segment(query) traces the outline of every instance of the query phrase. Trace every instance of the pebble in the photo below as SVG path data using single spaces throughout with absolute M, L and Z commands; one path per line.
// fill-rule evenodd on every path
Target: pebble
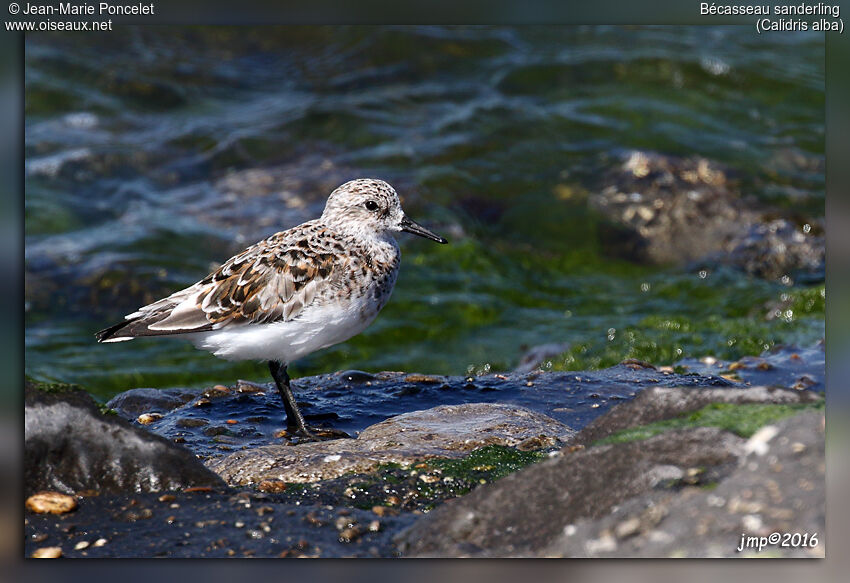
M 93 544 L 94 547 L 100 547 L 105 545 L 108 541 L 104 538 L 98 538 Z
M 146 413 L 139 415 L 137 419 L 138 423 L 143 425 L 147 425 L 159 420 L 162 419 L 163 415 L 158 413 Z
M 264 392 L 264 388 L 253 384 L 249 384 L 245 382 L 239 381 L 236 388 L 237 392 L 242 393 L 253 393 Z
M 778 430 L 776 426 L 772 425 L 768 425 L 761 428 L 753 434 L 744 446 L 745 452 L 749 454 L 754 453 L 759 456 L 765 455 L 769 449 L 768 443 L 778 434 Z
M 31 496 L 27 499 L 25 504 L 27 509 L 33 512 L 42 513 L 63 514 L 77 509 L 77 503 L 74 497 L 57 492 L 40 492 Z
M 87 541 L 80 541 L 74 546 L 74 550 L 78 551 L 81 550 L 88 548 L 91 544 Z
M 398 515 L 398 511 L 396 509 L 390 508 L 386 506 L 379 506 L 377 505 L 372 507 L 372 512 L 378 516 L 381 517 Z
M 62 552 L 61 547 L 43 547 L 35 550 L 32 554 L 32 558 L 58 558 L 62 556 Z
M 259 491 L 266 492 L 276 493 L 285 491 L 287 487 L 287 483 L 283 481 L 275 480 L 263 480 L 258 484 L 257 488 Z
M 361 534 L 360 529 L 356 526 L 352 526 L 341 531 L 339 537 L 340 542 L 351 542 L 359 538 Z
M 590 539 L 585 544 L 586 551 L 591 555 L 602 552 L 612 552 L 617 550 L 617 544 L 616 539 L 607 532 L 603 532 L 601 537 L 597 539 Z
M 230 389 L 222 385 L 217 385 L 212 388 L 204 392 L 202 397 L 207 399 L 221 397 L 228 395 L 230 393 Z
M 636 534 L 640 527 L 640 519 L 633 517 L 618 524 L 615 529 L 615 535 L 621 539 Z
M 336 519 L 335 523 L 336 529 L 342 531 L 346 529 L 354 527 L 355 525 L 353 520 L 345 516 L 341 516 Z
M 441 379 L 437 377 L 415 373 L 413 373 L 406 376 L 402 381 L 409 383 L 422 383 L 433 384 L 441 382 Z

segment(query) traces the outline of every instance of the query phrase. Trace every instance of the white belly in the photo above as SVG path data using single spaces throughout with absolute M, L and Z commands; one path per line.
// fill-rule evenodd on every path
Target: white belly
M 294 320 L 265 324 L 232 325 L 219 330 L 194 334 L 188 337 L 198 348 L 210 351 L 216 356 L 230 360 L 275 360 L 285 363 L 289 363 L 318 350 L 344 341 L 363 331 L 376 317 L 382 306 L 360 297 L 340 303 L 330 303 L 320 306 L 309 306 Z

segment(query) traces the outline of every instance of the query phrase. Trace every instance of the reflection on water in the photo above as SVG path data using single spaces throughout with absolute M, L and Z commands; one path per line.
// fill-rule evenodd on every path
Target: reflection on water
M 552 363 L 555 368 L 599 367 L 633 355 L 663 364 L 711 353 L 734 359 L 786 341 L 808 346 L 823 335 L 822 300 L 786 319 L 765 319 L 773 302 L 789 294 L 808 306 L 809 290 L 721 270 L 704 279 L 682 267 L 648 267 L 612 259 L 603 252 L 598 216 L 587 209 L 587 191 L 621 153 L 633 149 L 709 157 L 735 170 L 746 194 L 817 218 L 823 216 L 823 36 L 802 33 L 758 39 L 745 27 L 551 27 L 483 28 L 386 27 L 124 28 L 120 35 L 28 35 L 26 49 L 26 345 L 28 374 L 83 383 L 102 397 L 133 386 L 199 385 L 267 375 L 262 364 L 221 362 L 176 340 L 146 340 L 107 346 L 94 344 L 92 333 L 140 305 L 200 279 L 217 263 L 262 237 L 319 215 L 328 192 L 349 178 L 374 175 L 394 183 L 410 213 L 452 239 L 445 247 L 404 239 L 402 269 L 394 297 L 373 326 L 357 338 L 296 363 L 296 375 L 350 368 L 455 374 L 514 368 L 526 348 L 552 342 L 570 343 L 572 350 Z

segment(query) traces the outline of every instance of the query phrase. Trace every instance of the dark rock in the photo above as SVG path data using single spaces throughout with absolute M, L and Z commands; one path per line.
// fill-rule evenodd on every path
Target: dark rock
M 192 453 L 171 443 L 166 439 L 133 426 L 118 416 L 101 414 L 91 396 L 79 389 L 51 392 L 41 390 L 30 382 L 25 389 L 25 491 L 29 494 L 43 489 L 71 493 L 87 490 L 118 493 L 123 492 L 154 491 L 199 486 L 223 487 L 220 478 L 205 468 Z
M 196 397 L 201 391 L 197 390 L 171 389 L 137 388 L 122 392 L 107 402 L 106 406 L 114 411 L 120 416 L 130 420 L 135 419 L 141 414 L 150 412 L 163 413 L 181 406 Z
M 552 543 L 538 552 L 542 556 L 583 557 L 587 556 L 630 557 L 705 557 L 763 556 L 824 557 L 825 493 L 824 418 L 822 413 L 806 412 L 763 428 L 743 446 L 747 454 L 736 469 L 714 488 L 686 488 L 680 491 L 654 492 L 641 496 L 621 505 L 608 516 L 597 520 L 580 520 L 566 527 Z M 750 547 L 742 549 L 742 534 L 748 537 L 767 537 L 773 532 L 818 534 L 817 545 L 797 546 L 768 545 L 760 549 Z
M 739 197 L 726 170 L 702 157 L 685 159 L 653 153 L 636 151 L 625 154 L 623 162 L 605 175 L 602 181 L 605 187 L 590 197 L 590 205 L 607 218 L 609 231 L 603 238 L 610 251 L 634 260 L 661 264 L 693 261 L 719 251 L 755 221 L 755 215 Z
M 635 427 L 670 418 L 700 409 L 711 403 L 781 403 L 786 404 L 813 403 L 822 399 L 818 394 L 810 391 L 801 391 L 762 387 L 753 387 L 744 389 L 672 388 L 653 387 L 640 392 L 634 400 L 618 405 L 583 428 L 571 441 L 571 445 L 588 445 L 625 429 Z
M 359 532 L 358 540 L 345 540 L 337 526 L 335 509 L 326 506 L 285 503 L 260 494 L 200 491 L 196 492 L 176 492 L 165 500 L 151 493 L 85 498 L 71 517 L 77 529 L 67 533 L 55 516 L 28 515 L 25 527 L 25 553 L 28 557 L 37 549 L 48 545 L 61 547 L 63 556 L 87 558 L 176 557 L 188 558 L 211 557 L 391 557 L 396 554 L 391 538 L 416 519 L 412 514 L 379 516 L 371 511 L 352 508 L 346 518 Z M 374 529 L 369 525 L 380 519 L 379 528 Z
M 822 282 L 825 277 L 825 238 L 823 234 L 817 235 L 811 231 L 805 232 L 800 226 L 782 218 L 761 223 L 753 224 L 743 233 L 732 240 L 722 254 L 717 254 L 707 257 L 707 261 L 722 264 L 736 266 L 751 274 L 765 279 L 778 280 L 785 276 L 808 284 Z M 823 233 L 819 227 L 818 232 Z
M 629 152 L 621 164 L 603 176 L 601 189 L 589 198 L 590 205 L 608 220 L 601 228 L 602 240 L 608 252 L 635 261 L 659 264 L 690 264 L 694 267 L 728 265 L 758 277 L 777 280 L 787 276 L 810 282 L 823 281 L 825 264 L 825 239 L 820 221 L 777 217 L 777 211 L 761 205 L 751 197 L 742 197 L 728 170 L 702 157 L 682 158 L 647 152 Z
M 689 468 L 731 465 L 742 451 L 744 439 L 712 427 L 671 431 L 643 441 L 603 446 L 566 453 L 561 457 L 539 463 L 481 488 L 454 502 L 437 508 L 398 538 L 399 548 L 405 556 L 464 556 L 468 555 L 501 556 L 522 554 L 543 548 L 564 531 L 564 527 L 581 518 L 599 518 L 609 513 L 613 507 L 629 499 L 682 478 Z

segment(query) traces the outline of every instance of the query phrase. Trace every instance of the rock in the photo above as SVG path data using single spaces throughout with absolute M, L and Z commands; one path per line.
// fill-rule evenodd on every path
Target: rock
M 702 427 L 671 431 L 642 441 L 602 446 L 565 453 L 560 457 L 537 463 L 432 511 L 396 540 L 404 556 L 508 556 L 531 553 L 546 547 L 569 526 L 581 518 L 602 518 L 616 506 L 636 496 L 665 486 L 672 469 L 679 469 L 671 475 L 682 475 L 688 467 L 711 467 L 722 473 L 732 467 L 743 450 L 744 439 L 715 428 Z M 598 548 L 614 550 L 614 535 L 606 534 L 599 542 Z
M 715 427 L 672 428 L 657 434 L 636 432 L 620 442 L 599 445 L 598 441 L 624 430 L 678 417 L 716 403 L 734 407 L 728 410 L 730 427 L 743 427 L 732 422 L 735 405 L 760 404 L 786 405 L 819 404 L 823 397 L 813 392 L 757 387 L 745 389 L 650 388 L 643 391 L 633 400 L 616 406 L 575 435 L 561 451 L 561 457 L 535 464 L 438 508 L 397 539 L 401 550 L 407 556 L 633 556 L 622 548 L 626 545 L 640 556 L 654 556 L 643 548 L 649 542 L 673 556 L 683 547 L 687 556 L 730 555 L 729 550 L 706 544 L 701 535 L 715 524 L 708 509 L 702 524 L 694 523 L 690 505 L 702 495 L 706 505 L 732 505 L 728 512 L 738 517 L 715 525 L 734 544 L 746 529 L 762 532 L 766 514 L 774 520 L 773 530 L 781 526 L 800 531 L 788 519 L 788 501 L 801 496 L 809 506 L 795 506 L 795 516 L 806 510 L 805 521 L 811 532 L 818 531 L 817 495 L 789 494 L 786 498 L 772 476 L 790 466 L 798 466 L 785 478 L 789 489 L 822 490 L 822 441 L 811 430 L 823 431 L 822 413 L 814 411 L 793 417 L 810 429 L 790 429 L 788 418 L 761 427 L 747 440 Z M 733 474 L 739 477 L 736 497 L 708 498 L 709 493 L 721 490 Z M 751 504 L 756 484 L 769 500 Z M 657 526 L 667 519 L 680 526 L 672 533 Z M 820 441 L 819 457 L 806 455 Z M 782 455 L 798 456 L 796 463 L 782 461 Z M 679 532 L 686 526 L 691 534 Z
M 580 520 L 570 525 L 548 545 L 534 553 L 540 556 L 577 557 L 593 556 L 624 557 L 720 557 L 763 556 L 824 557 L 825 493 L 825 473 L 823 413 L 805 412 L 765 428 L 770 430 L 761 436 L 751 438 L 746 447 L 751 453 L 741 458 L 735 470 L 711 489 L 689 487 L 679 491 L 651 492 L 623 504 L 608 516 L 594 520 Z M 747 547 L 742 535 L 767 538 L 773 532 L 818 534 L 820 539 L 816 545 L 781 546 Z M 590 543 L 613 530 L 616 542 L 615 548 L 595 547 Z M 753 440 L 766 446 L 753 448 Z M 763 441 L 765 434 L 773 434 L 771 439 Z
M 821 392 L 825 390 L 825 345 L 822 339 L 814 345 L 807 347 L 800 347 L 792 345 L 778 345 L 756 356 L 745 356 L 736 361 L 725 361 L 704 357 L 699 359 L 691 357 L 683 359 L 675 363 L 676 368 L 701 375 L 710 374 L 724 374 L 724 369 L 734 378 L 752 386 L 762 386 L 788 388 L 796 390 L 807 389 L 814 392 Z
M 62 514 L 73 511 L 77 508 L 77 503 L 73 496 L 56 492 L 39 492 L 27 498 L 25 505 L 28 510 L 37 513 L 43 513 Z
M 134 427 L 116 415 L 105 415 L 100 412 L 92 398 L 82 390 L 45 391 L 28 382 L 25 389 L 25 489 L 29 494 L 43 489 L 71 494 L 79 491 L 120 492 L 154 491 L 192 486 L 223 486 L 221 480 L 201 464 L 192 453 L 140 428 Z
M 62 555 L 62 551 L 61 547 L 43 547 L 35 550 L 31 555 L 32 558 L 60 558 Z
M 530 439 L 539 439 L 551 445 L 564 442 L 574 433 L 570 428 L 546 416 L 521 407 L 482 403 L 471 403 L 460 405 L 445 405 L 426 410 L 402 414 L 365 429 L 358 438 L 300 444 L 296 446 L 270 445 L 237 452 L 225 458 L 213 461 L 210 467 L 231 484 L 240 485 L 267 482 L 314 482 L 338 477 L 346 473 L 366 473 L 383 463 L 410 464 L 428 457 L 461 457 L 464 453 L 488 445 L 517 446 Z
M 278 557 L 283 551 L 287 556 L 338 557 L 393 557 L 396 553 L 391 540 L 394 535 L 417 519 L 409 513 L 379 517 L 369 510 L 345 507 L 346 519 L 338 528 L 339 508 L 327 505 L 281 502 L 267 494 L 243 492 L 244 496 L 234 496 L 232 491 L 196 492 L 175 492 L 175 501 L 168 503 L 159 502 L 157 493 L 135 493 L 115 496 L 105 495 L 82 500 L 73 517 L 73 528 L 69 528 L 69 523 L 52 515 L 29 515 L 24 528 L 24 554 L 32 557 L 37 550 L 48 545 L 61 546 L 63 555 L 70 558 L 146 558 L 159 557 L 194 558 L 239 556 Z M 33 533 L 48 535 L 37 543 Z M 91 544 L 81 546 L 81 539 Z
M 818 228 L 813 231 L 810 223 L 801 227 L 786 219 L 780 218 L 751 225 L 745 232 L 731 240 L 722 253 L 708 256 L 706 260 L 738 267 L 748 273 L 765 279 L 778 280 L 788 275 L 792 279 L 802 279 L 804 283 L 823 282 L 825 277 L 825 238 L 823 234 L 823 228 L 814 221 Z
M 628 428 L 644 425 L 700 409 L 711 403 L 731 403 L 735 404 L 754 403 L 797 404 L 817 402 L 822 399 L 816 392 L 761 387 L 717 389 L 701 388 L 666 388 L 654 387 L 640 392 L 634 400 L 620 404 L 587 425 L 570 441 L 571 445 L 587 445 Z
M 146 413 L 141 415 L 137 418 L 137 422 L 142 425 L 148 425 L 155 422 L 162 418 L 162 415 L 158 413 Z
M 730 265 L 755 276 L 776 280 L 788 276 L 804 279 L 808 282 L 823 281 L 825 266 L 825 242 L 821 221 L 776 217 L 779 211 L 763 207 L 752 197 L 742 197 L 728 169 L 701 157 L 681 158 L 648 152 L 633 151 L 625 155 L 622 164 L 604 175 L 601 182 L 604 186 L 589 198 L 590 205 L 608 220 L 601 230 L 603 242 L 609 253 L 638 261 L 659 264 L 681 264 Z
M 107 402 L 106 407 L 115 411 L 120 416 L 128 420 L 135 419 L 139 416 L 145 414 L 157 413 L 161 414 L 177 408 L 198 396 L 201 390 L 171 389 L 137 388 L 120 393 Z
M 608 219 L 608 232 L 603 232 L 603 239 L 610 252 L 638 261 L 662 264 L 694 261 L 721 250 L 744 229 L 756 220 L 755 212 L 749 210 L 738 194 L 727 170 L 704 158 L 681 158 L 649 152 L 633 151 L 624 155 L 622 163 L 605 174 L 600 182 L 606 186 L 589 197 L 590 205 Z

